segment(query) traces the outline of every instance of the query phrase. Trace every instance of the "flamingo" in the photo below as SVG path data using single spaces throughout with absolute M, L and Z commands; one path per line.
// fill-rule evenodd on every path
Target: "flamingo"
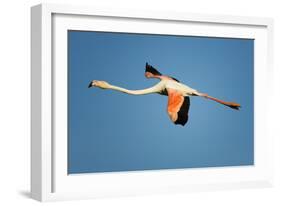
M 190 96 L 194 96 L 203 97 L 207 99 L 212 100 L 236 110 L 239 110 L 240 104 L 233 102 L 226 102 L 216 98 L 212 97 L 205 93 L 198 92 L 197 90 L 190 87 L 180 82 L 176 79 L 170 76 L 163 75 L 155 68 L 147 63 L 146 62 L 145 69 L 145 78 L 156 78 L 160 80 L 157 84 L 149 88 L 144 89 L 140 90 L 131 90 L 116 86 L 110 84 L 105 81 L 101 81 L 95 80 L 91 81 L 88 87 L 89 88 L 93 87 L 97 87 L 102 89 L 106 89 L 117 90 L 117 91 L 132 95 L 142 95 L 155 93 L 168 96 L 167 112 L 170 119 L 174 124 L 184 126 L 187 122 L 189 118 L 188 114 L 190 106 Z

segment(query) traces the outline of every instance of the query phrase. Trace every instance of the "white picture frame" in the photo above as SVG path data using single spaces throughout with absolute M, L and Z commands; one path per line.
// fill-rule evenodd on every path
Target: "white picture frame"
M 181 13 L 166 13 L 146 11 L 135 11 L 52 4 L 41 4 L 31 8 L 31 56 L 32 86 L 31 91 L 32 95 L 31 134 L 31 197 L 40 201 L 46 201 L 129 195 L 159 193 L 170 193 L 177 192 L 256 187 L 267 187 L 273 185 L 272 137 L 267 128 L 267 112 L 268 104 L 267 99 L 262 96 L 271 85 L 273 66 L 272 67 L 273 23 L 272 19 L 267 18 L 208 15 Z M 106 174 L 68 175 L 66 170 L 67 166 L 67 157 L 66 120 L 67 114 L 65 109 L 67 88 L 66 67 L 67 57 L 66 52 L 67 42 L 65 37 L 67 29 L 112 31 L 141 33 L 187 35 L 245 38 L 255 38 L 255 68 L 254 77 L 255 83 L 254 87 L 255 91 L 255 162 L 254 166 L 192 169 L 162 170 L 139 172 L 122 172 Z M 153 25 L 157 23 L 157 28 Z

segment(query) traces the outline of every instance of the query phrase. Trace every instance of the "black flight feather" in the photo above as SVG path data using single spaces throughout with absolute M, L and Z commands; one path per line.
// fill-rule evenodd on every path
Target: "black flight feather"
M 179 124 L 183 126 L 187 123 L 188 119 L 188 114 L 190 106 L 190 99 L 187 95 L 187 97 L 185 97 L 184 101 L 178 113 L 178 117 L 176 121 L 173 123 L 178 124 Z
M 153 74 L 154 75 L 163 75 L 152 66 L 147 63 L 146 64 L 145 68 L 146 68 L 145 72 L 149 72 Z

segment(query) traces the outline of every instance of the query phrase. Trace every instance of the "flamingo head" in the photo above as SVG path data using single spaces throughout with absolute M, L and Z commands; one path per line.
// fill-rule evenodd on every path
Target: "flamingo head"
M 93 87 L 98 87 L 102 89 L 109 89 L 110 88 L 110 84 L 104 81 L 92 80 L 94 81 L 91 81 L 88 87 L 88 88 Z

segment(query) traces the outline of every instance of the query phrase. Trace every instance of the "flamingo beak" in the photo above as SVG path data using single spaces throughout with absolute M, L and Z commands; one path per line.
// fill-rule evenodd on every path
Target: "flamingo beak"
M 90 84 L 89 83 L 88 88 L 91 88 L 93 85 L 91 81 Z

